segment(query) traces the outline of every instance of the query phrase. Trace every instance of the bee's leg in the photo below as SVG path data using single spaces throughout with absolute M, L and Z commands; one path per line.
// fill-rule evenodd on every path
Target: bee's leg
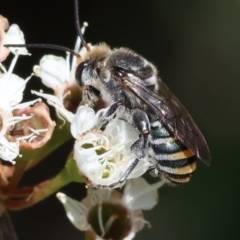
M 123 106 L 123 105 L 122 101 L 119 101 L 115 102 L 111 105 L 109 106 L 107 110 L 98 120 L 94 128 L 99 129 L 103 126 L 105 125 L 111 120 L 115 117 L 115 114 L 119 108 L 119 107 Z
M 150 123 L 147 114 L 142 110 L 138 109 L 134 111 L 132 119 L 133 121 L 134 126 L 136 127 L 140 134 L 140 138 L 134 143 L 132 144 L 131 149 L 134 154 L 140 159 L 144 158 L 148 153 L 147 154 L 148 148 L 149 139 L 150 129 Z
M 107 186 L 110 188 L 112 188 L 119 184 L 120 184 L 126 181 L 128 177 L 133 170 L 136 166 L 138 164 L 139 160 L 137 157 L 127 169 L 125 172 L 118 181 L 113 183 Z
M 128 177 L 134 169 L 140 160 L 140 159 L 144 158 L 147 154 L 148 146 L 148 140 L 150 132 L 150 123 L 147 114 L 143 111 L 139 109 L 135 109 L 133 113 L 132 120 L 134 125 L 138 130 L 140 133 L 140 137 L 136 142 L 132 144 L 131 149 L 132 151 L 137 157 L 131 164 L 124 173 L 119 180 L 109 185 L 99 185 L 96 187 L 105 188 L 112 188 L 119 184 L 120 184 L 126 181 Z M 110 109 L 113 105 L 113 111 L 116 107 L 116 110 L 111 112 L 110 110 L 109 114 L 110 113 L 116 112 L 119 106 L 117 102 L 112 105 L 111 105 Z M 107 115 L 106 113 L 105 116 Z
M 123 174 L 119 180 L 109 185 L 98 185 L 94 187 L 103 188 L 112 188 L 119 184 L 120 184 L 126 181 L 128 177 L 133 170 L 136 166 L 138 164 L 139 160 L 140 159 L 136 158 L 127 169 L 124 174 Z
M 100 92 L 96 90 L 96 89 L 91 86 L 87 85 L 86 87 L 85 85 L 82 93 L 84 95 L 82 96 L 83 100 L 83 103 L 86 104 L 87 104 L 92 107 L 99 99 L 100 95 Z

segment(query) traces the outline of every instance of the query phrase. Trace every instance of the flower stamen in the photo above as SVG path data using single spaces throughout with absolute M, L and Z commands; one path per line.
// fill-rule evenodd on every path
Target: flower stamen
M 15 55 L 13 59 L 7 72 L 7 77 L 6 77 L 8 80 L 11 75 L 16 64 L 17 60 L 19 56 L 20 55 L 16 54 Z M 5 88 L 7 85 L 6 83 Z
M 98 220 L 100 229 L 102 234 L 101 235 L 102 238 L 105 234 L 105 232 L 102 219 L 102 204 L 99 204 L 98 207 Z
M 0 67 L 3 72 L 3 73 L 7 73 L 7 71 L 5 67 L 4 67 L 2 63 L 0 63 Z

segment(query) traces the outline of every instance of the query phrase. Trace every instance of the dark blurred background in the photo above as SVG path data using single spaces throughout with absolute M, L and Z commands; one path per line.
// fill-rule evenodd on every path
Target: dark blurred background
M 239 139 L 240 127 L 240 0 L 206 0 L 199 1 L 175 0 L 144 0 L 80 0 L 80 13 L 81 21 L 88 21 L 89 25 L 85 35 L 87 41 L 93 44 L 105 41 L 112 47 L 126 46 L 136 51 L 152 62 L 158 67 L 161 77 L 178 97 L 189 111 L 206 138 L 212 154 L 212 164 L 209 168 L 199 161 L 197 170 L 190 183 L 179 187 L 164 187 L 159 190 L 160 200 L 154 210 L 145 212 L 146 219 L 150 221 L 153 227 L 142 231 L 138 233 L 136 239 L 184 240 L 188 239 L 203 240 L 239 239 L 240 233 L 240 158 L 240 143 Z M 76 36 L 73 13 L 73 5 L 72 0 L 34 0 L 1 0 L 0 13 L 9 19 L 10 23 L 17 23 L 24 32 L 27 43 L 53 43 L 73 48 Z M 69 223 L 62 207 L 54 195 L 48 199 L 29 209 L 10 213 L 20 240 L 76 240 L 82 239 L 82 234 Z M 51 53 L 64 56 L 64 52 L 40 49 L 31 49 L 32 57 L 20 57 L 14 72 L 25 78 L 31 73 L 33 64 L 37 64 L 44 54 Z M 26 181 L 36 181 L 60 169 L 63 164 L 65 148 L 51 157 L 52 163 L 45 162 L 40 166 L 41 170 L 29 173 L 26 177 Z M 75 183 L 62 190 L 79 199 L 85 194 L 84 187 L 80 187 Z M 29 85 L 29 89 L 38 88 L 39 79 L 35 78 Z M 56 160 L 62 163 L 57 165 Z

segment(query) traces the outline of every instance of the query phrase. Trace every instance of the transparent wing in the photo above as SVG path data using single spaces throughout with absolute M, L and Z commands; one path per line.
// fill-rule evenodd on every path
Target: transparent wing
M 134 81 L 131 81 L 131 78 L 125 76 L 122 80 L 122 85 L 130 91 L 136 96 L 152 110 L 161 120 L 169 130 L 171 132 L 187 147 L 192 150 L 197 157 L 202 160 L 205 164 L 210 165 L 211 161 L 211 156 L 205 139 L 190 115 L 181 103 L 177 98 L 160 79 L 159 90 L 157 94 L 138 82 Z

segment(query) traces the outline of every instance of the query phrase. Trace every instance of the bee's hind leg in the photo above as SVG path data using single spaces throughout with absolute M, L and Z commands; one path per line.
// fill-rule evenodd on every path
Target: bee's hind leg
M 136 158 L 127 169 L 124 174 L 123 174 L 119 180 L 109 185 L 97 185 L 93 187 L 102 188 L 111 188 L 109 189 L 113 188 L 119 184 L 120 184 L 124 183 L 127 179 L 128 177 L 136 166 L 138 164 L 139 160 L 139 159 Z
M 150 123 L 147 114 L 142 110 L 138 109 L 134 111 L 132 119 L 133 123 L 134 126 L 136 127 L 140 134 L 140 138 L 134 143 L 132 144 L 131 148 L 132 152 L 136 155 L 137 158 L 141 159 L 147 156 L 148 154 L 148 148 L 150 129 Z

